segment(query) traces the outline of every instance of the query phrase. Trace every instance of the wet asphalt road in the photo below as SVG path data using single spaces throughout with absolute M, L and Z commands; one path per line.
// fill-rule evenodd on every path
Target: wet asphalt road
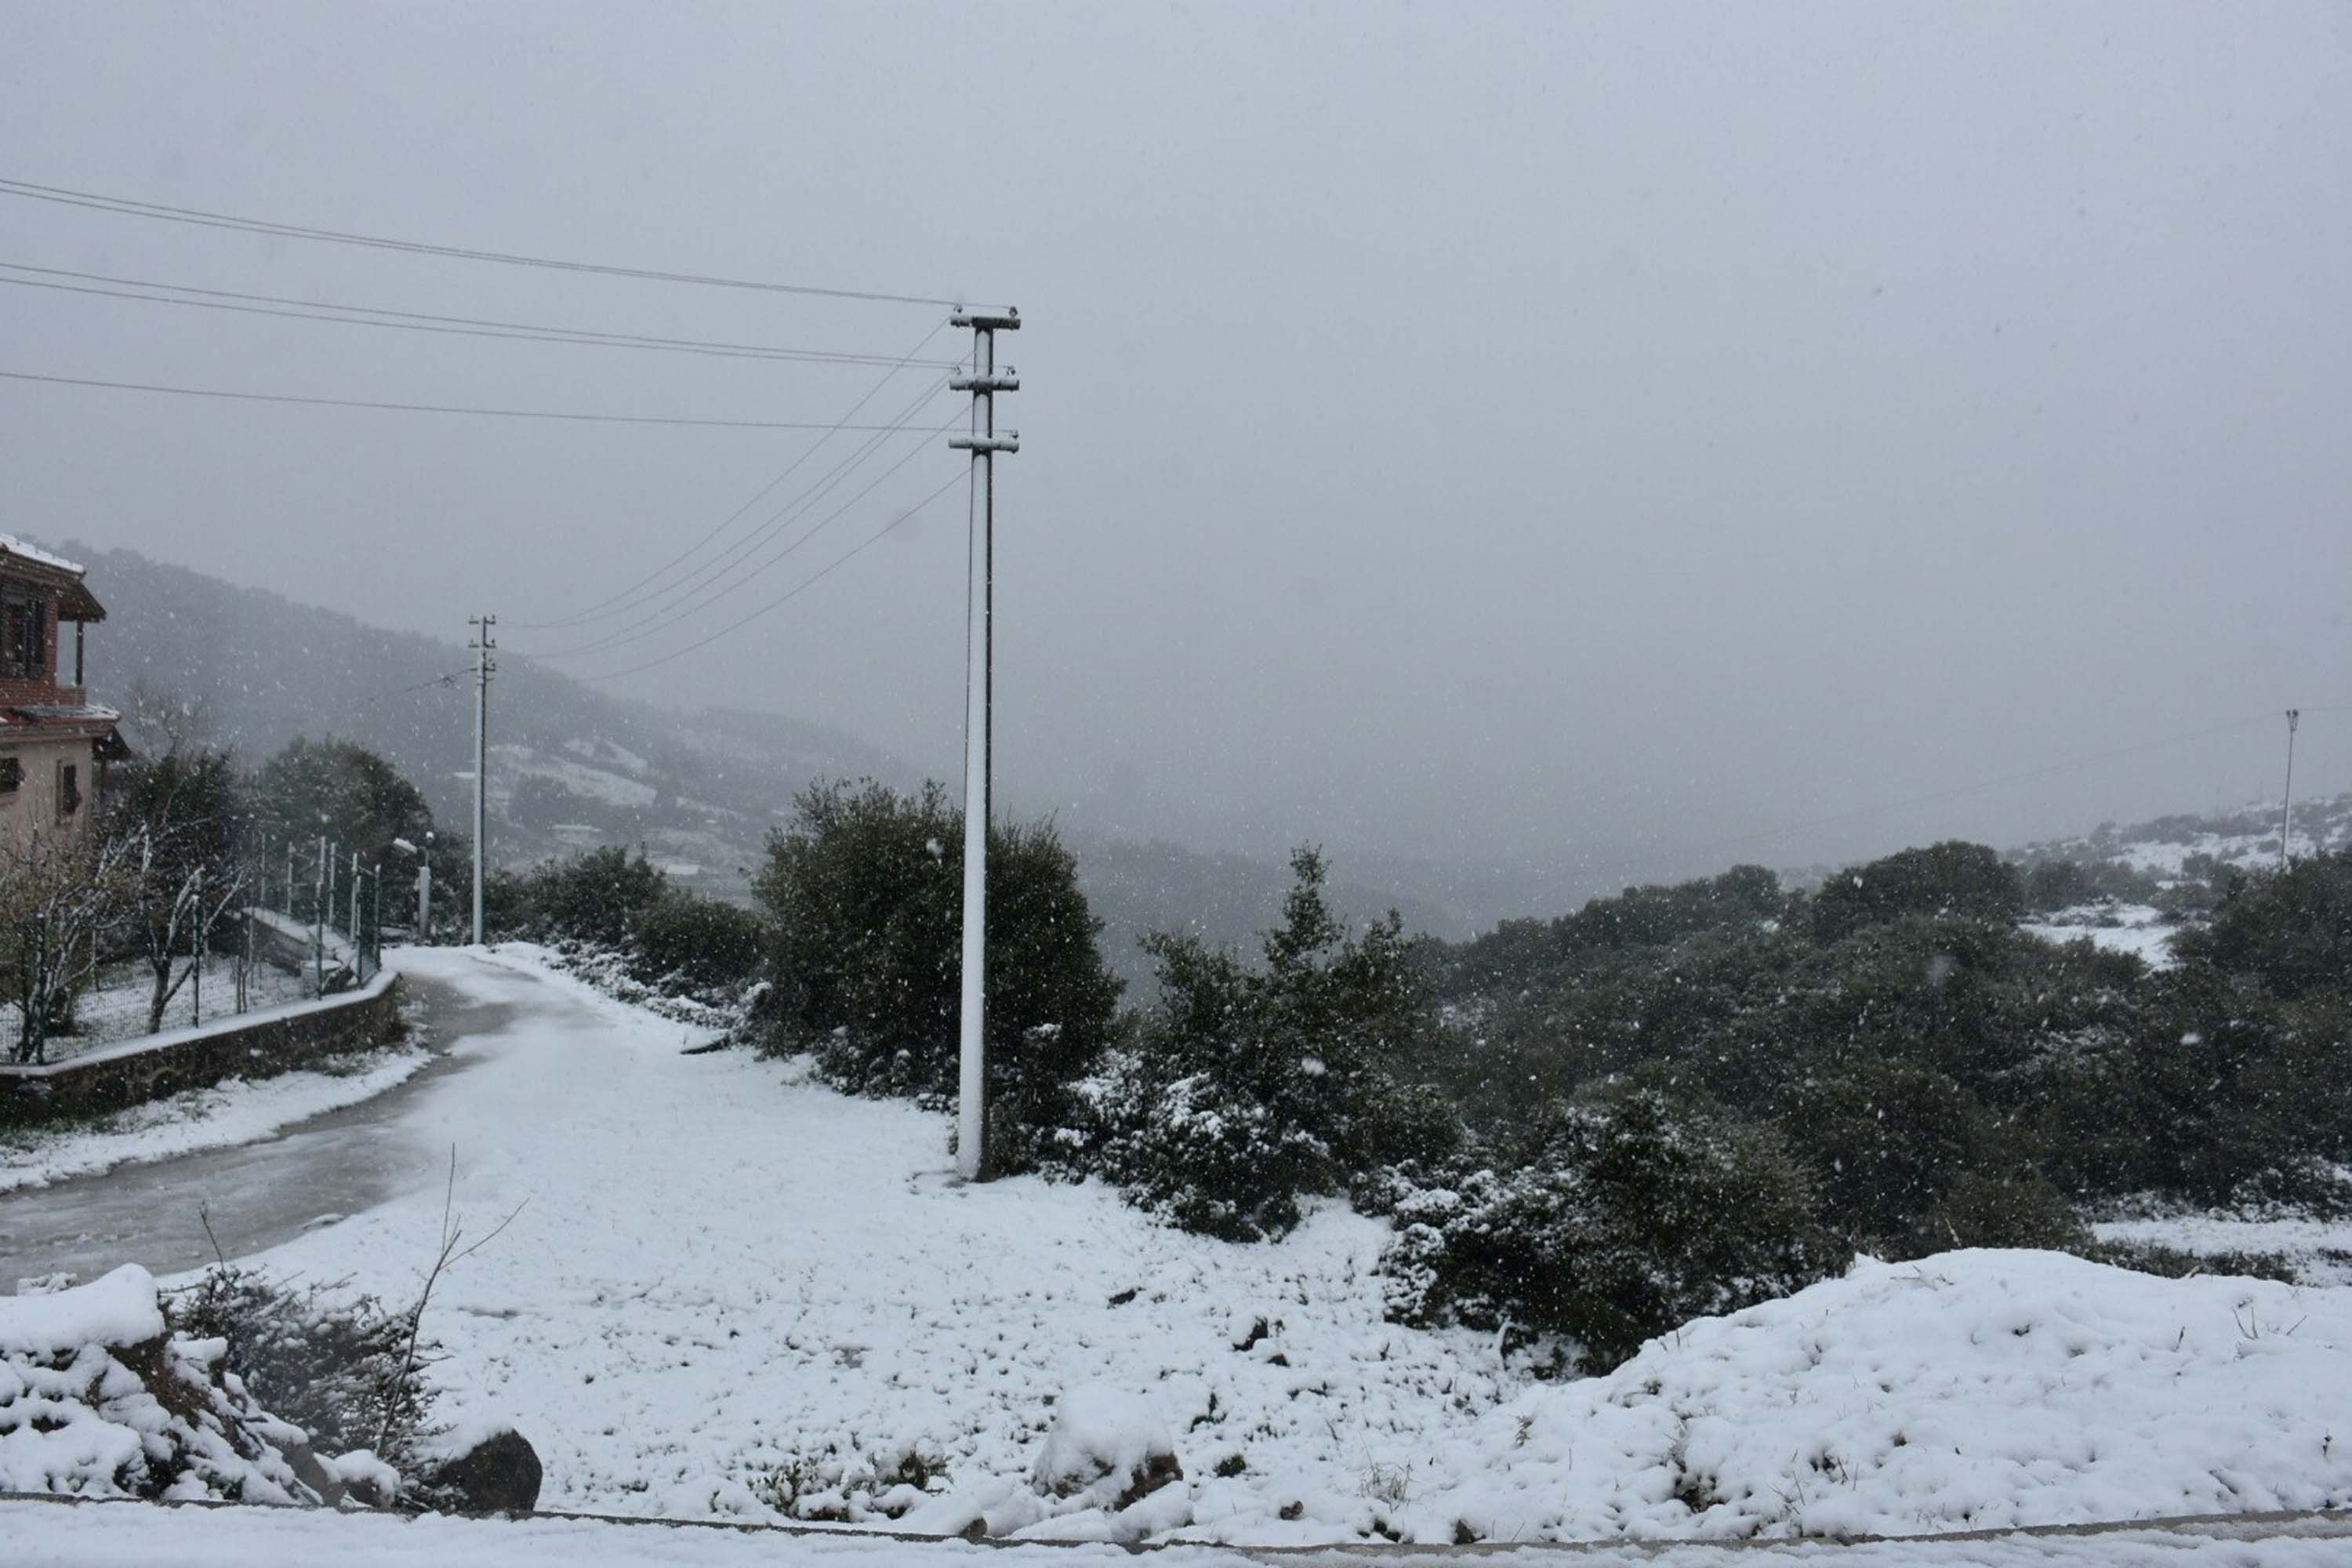
M 190 1269 L 214 1260 L 202 1209 L 226 1257 L 243 1257 L 277 1246 L 319 1223 L 362 1210 L 437 1180 L 448 1155 L 406 1129 L 404 1114 L 441 1081 L 478 1058 L 449 1053 L 455 1041 L 505 1027 L 514 1010 L 509 1005 L 471 1000 L 451 986 L 409 974 L 401 984 L 422 1006 L 421 1036 L 436 1058 L 407 1081 L 373 1099 L 294 1124 L 260 1142 L 110 1171 L 0 1196 L 0 1293 L 13 1292 L 18 1279 L 66 1270 L 87 1281 L 125 1262 L 139 1262 L 159 1276 Z

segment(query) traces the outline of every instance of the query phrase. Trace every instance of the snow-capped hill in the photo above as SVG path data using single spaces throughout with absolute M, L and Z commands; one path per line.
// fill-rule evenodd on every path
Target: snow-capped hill
M 437 817 L 455 827 L 471 820 L 472 659 L 456 626 L 448 640 L 386 630 L 342 615 L 124 552 L 76 546 L 111 613 L 89 636 L 90 684 L 139 720 L 142 692 L 202 715 L 202 737 L 255 763 L 299 735 L 348 739 L 380 752 L 424 791 Z M 491 852 L 509 865 L 591 843 L 646 844 L 659 857 L 732 868 L 754 861 L 773 810 L 818 776 L 874 776 L 903 785 L 914 770 L 840 731 L 777 715 L 692 711 L 612 697 L 509 649 L 501 652 L 494 698 Z
M 2110 822 L 2085 835 L 2029 845 L 2018 853 L 2028 864 L 2063 858 L 2085 865 L 2117 865 L 2153 876 L 2161 882 L 2207 874 L 2217 866 L 2250 869 L 2275 867 L 2280 854 L 2284 803 L 2269 802 L 2216 814 L 2176 814 L 2126 826 Z M 2290 847 L 2297 858 L 2352 845 L 2352 793 L 2295 803 Z

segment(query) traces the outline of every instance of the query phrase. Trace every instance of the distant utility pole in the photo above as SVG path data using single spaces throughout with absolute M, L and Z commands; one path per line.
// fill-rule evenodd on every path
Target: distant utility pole
M 491 635 L 497 617 L 487 614 L 467 622 L 478 630 L 470 647 L 477 656 L 476 751 L 472 908 L 472 940 L 477 946 L 484 942 L 484 865 L 487 815 L 487 698 L 490 679 L 497 668 L 491 656 L 497 646 Z
M 2286 710 L 2287 728 L 2287 748 L 2285 770 L 2285 784 L 2280 853 L 2282 869 L 2291 865 L 2292 777 L 2295 734 L 2299 724 L 2299 709 Z
M 434 835 L 428 831 L 425 836 L 425 844 L 420 858 L 420 868 L 417 887 L 417 931 L 419 943 L 429 943 L 431 937 L 431 904 L 432 869 L 430 861 Z
M 1010 366 L 996 366 L 995 333 L 1020 329 L 1018 311 L 1008 308 L 1001 311 L 957 310 L 950 322 L 974 331 L 971 370 L 951 378 L 950 388 L 972 394 L 970 434 L 950 437 L 950 446 L 971 454 L 970 517 L 965 798 L 958 1150 L 960 1173 L 968 1180 L 985 1179 L 986 836 L 990 816 L 992 752 L 992 616 L 993 456 L 1019 450 L 1018 434 L 995 428 L 993 395 L 1018 390 L 1018 378 Z

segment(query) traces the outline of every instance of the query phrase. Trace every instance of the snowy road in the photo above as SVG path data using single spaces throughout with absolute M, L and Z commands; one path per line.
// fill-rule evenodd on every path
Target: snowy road
M 92 1279 L 122 1262 L 139 1262 L 159 1276 L 197 1268 L 214 1256 L 198 1211 L 203 1208 L 222 1247 L 234 1258 L 279 1246 L 325 1217 L 356 1213 L 438 1180 L 448 1151 L 420 1133 L 414 1118 L 452 1077 L 480 1059 L 488 1037 L 513 1018 L 513 1004 L 478 997 L 429 976 L 409 974 L 403 985 L 423 1005 L 425 1032 L 440 1055 L 424 1071 L 374 1098 L 317 1116 L 256 1142 L 82 1176 L 0 1195 L 0 1291 L 18 1279 L 60 1271 Z

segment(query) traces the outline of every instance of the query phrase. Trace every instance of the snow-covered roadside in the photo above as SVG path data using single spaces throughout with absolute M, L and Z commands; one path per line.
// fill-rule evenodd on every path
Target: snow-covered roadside
M 404 953 L 409 970 L 514 1005 L 515 1017 L 466 1075 L 429 1092 L 412 1119 L 422 1136 L 458 1150 L 457 1205 L 473 1235 L 522 1205 L 512 1227 L 441 1282 L 432 1329 L 451 1352 L 437 1367 L 450 1419 L 512 1418 L 546 1461 L 544 1507 L 768 1519 L 766 1479 L 798 1467 L 809 1504 L 857 1514 L 857 1489 L 910 1448 L 942 1458 L 954 1489 L 1003 1523 L 1023 1522 L 1027 1471 L 1060 1391 L 1103 1383 L 1149 1403 L 1180 1438 L 1199 1519 L 1278 1511 L 1305 1482 L 1346 1502 L 1319 1527 L 1326 1540 L 1368 1528 L 1376 1504 L 1365 1492 L 1516 1390 L 1485 1336 L 1429 1334 L 1386 1325 L 1372 1266 L 1386 1227 L 1340 1210 L 1326 1211 L 1282 1245 L 1234 1247 L 1157 1227 L 1105 1190 L 1025 1179 L 968 1189 L 950 1180 L 942 1120 L 900 1104 L 847 1099 L 743 1051 L 685 1058 L 691 1033 L 501 951 Z M 439 1229 L 439 1192 L 389 1203 L 264 1255 L 266 1266 L 405 1299 Z
M 2292 1265 L 2295 1277 L 2308 1284 L 2352 1287 L 2352 1220 L 2299 1217 L 2248 1218 L 2221 1214 L 2184 1214 L 2112 1220 L 2093 1226 L 2099 1240 L 2157 1245 L 2205 1258 L 2231 1255 L 2277 1255 Z
M 941 1121 L 902 1104 L 848 1100 L 745 1052 L 682 1057 L 693 1035 L 508 951 L 412 952 L 402 962 L 515 1012 L 474 1068 L 424 1098 L 417 1129 L 459 1150 L 458 1210 L 473 1235 L 521 1206 L 510 1229 L 442 1281 L 431 1327 L 450 1352 L 438 1368 L 450 1419 L 512 1418 L 546 1461 L 543 1507 L 694 1518 L 775 1518 L 772 1503 L 865 1521 L 909 1452 L 943 1465 L 948 1478 L 905 1525 L 1085 1533 L 1112 1521 L 1052 1517 L 1027 1482 L 1061 1394 L 1088 1384 L 1119 1391 L 1173 1435 L 1186 1479 L 1147 1501 L 1158 1530 L 1266 1544 L 1357 1539 L 1385 1530 L 1428 1541 L 1685 1535 L 1802 1529 L 1901 1531 L 2342 1502 L 2352 1496 L 2352 1450 L 2329 1426 L 2352 1404 L 2352 1293 L 2212 1279 L 2172 1282 L 2046 1254 L 1969 1252 L 1854 1274 L 1733 1318 L 1688 1325 L 1606 1380 L 1532 1389 L 1496 1363 L 1488 1339 L 1385 1324 L 1373 1265 L 1386 1227 L 1333 1207 L 1281 1243 L 1235 1247 L 1160 1228 L 1097 1186 L 950 1181 Z M 390 1204 L 266 1254 L 268 1266 L 405 1299 L 439 1230 L 438 1190 Z
M 0 1194 L 132 1164 L 257 1141 L 299 1121 L 370 1099 L 412 1077 L 431 1060 L 430 1051 L 409 1045 L 353 1058 L 349 1070 L 299 1070 L 259 1080 L 231 1079 L 115 1112 L 98 1121 L 62 1128 L 0 1128 Z
M 117 1568 L 129 1562 L 165 1568 L 251 1568 L 251 1564 L 330 1563 L 347 1568 L 852 1568 L 914 1563 L 950 1568 L 1102 1568 L 1139 1560 L 1113 1546 L 990 1547 L 952 1541 L 921 1544 L 856 1535 L 808 1536 L 546 1519 L 471 1521 L 440 1516 L 410 1519 L 315 1510 L 0 1502 L 0 1534 L 10 1542 L 10 1562 L 29 1568 Z M 1318 1551 L 1308 1560 L 1319 1568 L 1390 1568 L 1468 1562 L 1586 1568 L 2334 1568 L 2345 1561 L 2352 1523 L 2313 1521 L 2262 1531 L 2221 1527 L 2063 1536 L 2011 1535 L 1961 1541 L 1671 1546 L 1559 1552 L 1536 1548 L 1516 1552 Z M 1288 1559 L 1221 1547 L 1182 1545 L 1139 1559 L 1156 1568 L 1231 1568 Z

